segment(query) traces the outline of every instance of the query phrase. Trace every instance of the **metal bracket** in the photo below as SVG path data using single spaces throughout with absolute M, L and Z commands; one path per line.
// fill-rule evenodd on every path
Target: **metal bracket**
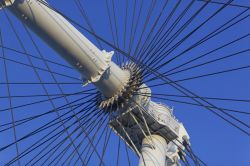
M 82 79 L 84 83 L 83 82 L 83 87 L 88 85 L 90 83 L 99 81 L 104 72 L 108 69 L 109 69 L 111 60 L 113 55 L 114 55 L 114 51 L 108 52 L 107 52 L 104 50 L 102 50 L 103 55 L 105 58 L 105 64 L 101 69 L 100 67 L 99 74 L 87 80 L 85 79 L 81 76 L 81 80 Z
M 183 152 L 185 150 L 185 146 L 182 143 L 185 139 L 189 145 L 189 136 L 187 132 L 182 123 L 179 123 L 178 139 L 172 141 L 168 143 L 168 148 L 166 152 L 166 154 L 168 165 L 175 166 L 180 166 L 179 162 L 177 161 L 181 159 L 181 156 L 179 156 L 179 152 L 182 153 L 185 157 L 185 153 L 184 155 Z
M 0 10 L 11 5 L 16 1 L 14 0 L 1 0 L 0 3 Z

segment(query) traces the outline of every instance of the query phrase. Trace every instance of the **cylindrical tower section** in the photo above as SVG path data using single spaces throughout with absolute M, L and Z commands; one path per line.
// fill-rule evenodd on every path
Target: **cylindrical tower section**
M 120 69 L 115 63 L 111 62 L 112 53 L 108 53 L 100 50 L 93 44 L 62 16 L 48 7 L 35 0 L 15 0 L 13 4 L 8 7 L 7 8 L 15 15 L 43 40 L 60 55 L 80 72 L 82 76 L 86 81 L 94 83 L 99 90 L 107 97 L 111 97 L 115 93 L 122 87 L 128 78 L 128 73 Z
M 166 156 L 167 144 L 166 140 L 162 137 L 158 135 L 153 135 L 151 136 L 147 136 L 147 137 L 143 139 L 142 144 L 141 155 L 139 163 L 139 166 L 165 166 L 166 164 Z

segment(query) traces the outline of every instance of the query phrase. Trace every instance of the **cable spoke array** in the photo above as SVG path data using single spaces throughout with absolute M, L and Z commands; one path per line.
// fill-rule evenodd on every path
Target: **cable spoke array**
M 40 0 L 36 0 L 42 5 L 56 11 L 79 29 L 88 37 L 102 50 L 115 51 L 113 61 L 122 68 L 127 62 L 133 62 L 140 70 L 135 77 L 142 77 L 142 83 L 136 85 L 139 89 L 150 88 L 152 92 L 148 93 L 134 92 L 133 96 L 143 96 L 148 97 L 157 102 L 174 103 L 181 114 L 181 119 L 189 119 L 198 118 L 208 122 L 206 111 L 216 116 L 216 123 L 224 122 L 240 131 L 245 139 L 250 137 L 249 110 L 250 97 L 247 74 L 250 68 L 249 49 L 249 31 L 246 27 L 250 24 L 249 15 L 250 3 L 241 3 L 235 0 L 227 0 L 223 2 L 212 0 L 180 0 L 148 1 L 144 0 L 128 1 L 105 0 L 100 2 L 76 0 L 67 3 L 67 9 L 60 0 L 51 0 L 47 2 Z M 0 39 L 0 61 L 1 65 L 0 90 L 0 137 L 4 139 L 0 144 L 0 156 L 11 153 L 1 161 L 7 165 L 32 165 L 36 164 L 43 165 L 135 165 L 140 155 L 144 161 L 144 157 L 134 143 L 132 137 L 126 130 L 129 125 L 135 124 L 150 141 L 151 132 L 143 114 L 146 110 L 139 104 L 134 103 L 139 107 L 143 118 L 139 119 L 131 111 L 128 126 L 124 126 L 121 121 L 117 120 L 130 144 L 123 143 L 123 139 L 109 127 L 111 115 L 110 110 L 101 109 L 98 105 L 98 93 L 92 85 L 83 86 L 83 81 L 79 74 L 46 46 L 42 45 L 40 40 L 32 33 L 24 23 L 16 21 L 5 8 L 0 13 L 1 24 Z M 184 165 L 210 165 L 210 157 L 199 154 L 198 148 L 194 151 L 188 142 L 181 142 L 177 139 L 170 142 L 176 145 L 179 150 L 179 155 Z M 223 127 L 234 134 L 234 130 L 225 126 L 214 130 L 223 137 Z M 190 112 L 186 110 L 182 111 L 185 107 L 192 108 L 196 111 Z M 212 124 L 205 127 L 212 129 Z M 68 8 L 76 10 L 71 13 Z M 192 133 L 191 126 L 188 131 Z M 14 44 L 9 44 L 11 39 Z M 143 128 L 141 124 L 148 127 Z M 143 87 L 144 82 L 147 87 Z M 181 146 L 185 147 L 184 151 Z

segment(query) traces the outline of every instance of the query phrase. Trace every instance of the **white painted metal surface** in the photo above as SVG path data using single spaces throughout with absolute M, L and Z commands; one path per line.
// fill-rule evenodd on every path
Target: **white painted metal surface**
M 158 135 L 152 135 L 145 138 L 144 137 L 142 144 L 141 155 L 139 163 L 140 166 L 165 166 L 166 164 L 166 157 L 167 144 L 166 140 L 162 137 Z M 153 147 L 151 146 L 153 143 Z
M 59 14 L 35 0 L 16 0 L 13 5 L 9 6 L 8 9 L 20 19 L 24 23 L 38 35 L 42 39 L 51 47 L 56 51 L 68 62 L 78 70 L 81 74 L 85 81 L 94 83 L 96 86 L 105 96 L 110 97 L 123 86 L 124 82 L 128 79 L 128 75 L 124 72 L 115 64 L 111 62 L 111 58 L 113 53 L 109 53 L 100 50 L 93 44 L 84 36 L 72 25 L 64 18 Z

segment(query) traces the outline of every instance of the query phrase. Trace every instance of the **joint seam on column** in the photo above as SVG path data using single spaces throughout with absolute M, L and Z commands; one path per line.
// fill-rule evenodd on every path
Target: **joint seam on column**
M 98 75 L 92 76 L 87 80 L 86 79 L 83 85 L 84 86 L 88 85 L 89 83 L 98 82 L 104 73 L 110 68 L 110 64 L 112 57 L 114 53 L 113 51 L 109 52 L 106 52 L 104 49 L 102 52 L 105 57 L 105 65 L 102 66 L 104 67 L 100 67 L 98 73 Z

